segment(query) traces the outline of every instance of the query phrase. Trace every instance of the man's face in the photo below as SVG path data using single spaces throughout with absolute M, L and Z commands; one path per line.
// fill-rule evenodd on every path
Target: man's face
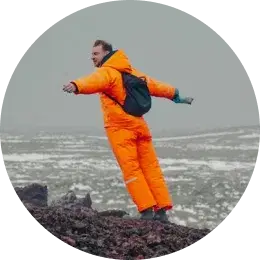
M 104 51 L 102 45 L 97 46 L 93 47 L 92 52 L 92 58 L 91 58 L 93 62 L 95 67 L 99 67 L 103 58 L 109 53 L 108 51 Z

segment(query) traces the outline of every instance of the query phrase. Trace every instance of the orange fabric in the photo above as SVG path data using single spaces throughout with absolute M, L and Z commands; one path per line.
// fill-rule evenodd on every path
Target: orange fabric
M 147 126 L 144 124 L 134 129 L 128 128 L 107 128 L 106 131 L 108 139 L 119 165 L 123 173 L 123 176 L 126 187 L 132 199 L 140 212 L 150 207 L 157 209 L 164 207 L 168 209 L 172 209 L 172 202 L 157 158 L 155 150 L 152 143 L 152 139 Z
M 148 87 L 152 96 L 172 99 L 175 92 L 175 88 L 168 84 L 156 80 L 148 76 L 132 67 L 129 60 L 122 50 L 119 50 L 105 62 L 101 68 L 99 68 L 93 73 L 88 76 L 82 77 L 73 81 L 77 86 L 79 91 L 78 94 L 92 94 L 99 93 L 103 114 L 105 127 L 113 127 L 117 126 L 122 127 L 132 124 L 137 125 L 145 123 L 143 117 L 139 118 L 129 115 L 123 111 L 121 107 L 105 95 L 104 92 L 115 98 L 122 104 L 126 95 L 123 86 L 121 75 L 119 71 L 124 72 L 128 72 L 140 77 L 145 77 L 148 83 Z
M 90 94 L 99 93 L 104 119 L 104 124 L 108 138 L 115 156 L 123 173 L 126 187 L 139 211 L 141 211 L 149 207 L 159 208 L 164 207 L 168 209 L 172 208 L 172 204 L 152 142 L 152 138 L 147 125 L 143 117 L 134 117 L 124 112 L 122 108 L 103 93 L 104 92 L 115 98 L 122 104 L 126 95 L 124 89 L 120 72 L 128 72 L 140 77 L 145 77 L 148 83 L 148 87 L 152 96 L 172 99 L 175 93 L 175 88 L 168 84 L 156 80 L 148 76 L 132 67 L 129 60 L 122 50 L 119 50 L 108 59 L 103 65 L 90 75 L 72 81 L 78 86 L 78 94 Z

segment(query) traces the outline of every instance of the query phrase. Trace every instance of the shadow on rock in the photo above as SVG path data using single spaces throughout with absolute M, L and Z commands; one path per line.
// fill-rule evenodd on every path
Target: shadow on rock
M 78 199 L 74 192 L 70 191 L 58 200 L 47 205 L 47 198 L 48 191 L 46 186 L 42 186 L 38 184 L 33 184 L 22 188 L 15 188 L 17 194 L 27 209 L 38 222 L 46 229 L 55 236 L 69 245 L 83 251 L 91 254 L 108 258 L 119 259 L 145 259 L 157 257 L 169 254 L 180 250 L 196 242 L 211 232 L 207 229 L 196 229 L 178 225 L 171 223 L 166 224 L 156 221 L 151 221 L 128 219 L 124 219 L 123 216 L 127 215 L 127 212 L 120 210 L 110 210 L 99 212 L 92 208 L 92 203 L 89 193 L 83 198 Z

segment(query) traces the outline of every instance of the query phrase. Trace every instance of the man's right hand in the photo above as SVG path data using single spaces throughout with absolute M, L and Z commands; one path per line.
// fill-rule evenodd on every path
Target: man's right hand
M 69 83 L 65 85 L 63 85 L 63 90 L 64 92 L 73 93 L 77 92 L 77 88 L 73 83 Z

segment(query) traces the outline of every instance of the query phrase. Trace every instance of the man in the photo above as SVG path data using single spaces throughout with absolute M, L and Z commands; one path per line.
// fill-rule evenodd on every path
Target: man
M 120 105 L 107 96 L 107 94 L 115 99 L 121 104 L 124 102 L 126 95 L 122 79 L 121 72 L 126 72 L 139 77 L 144 77 L 147 83 L 149 90 L 151 96 L 162 97 L 177 103 L 192 104 L 193 98 L 181 98 L 178 89 L 167 84 L 156 80 L 133 68 L 126 54 L 121 50 L 117 50 L 113 51 L 112 45 L 102 40 L 96 40 L 93 46 L 92 57 L 94 65 L 97 69 L 94 73 L 75 80 L 63 86 L 63 91 L 70 93 L 81 94 L 90 94 L 99 93 L 103 112 L 105 130 L 111 147 L 123 174 L 124 182 L 131 197 L 141 215 L 140 219 L 149 220 L 158 220 L 164 222 L 168 222 L 168 217 L 166 211 L 172 209 L 173 205 L 157 157 L 152 141 L 152 137 L 147 124 L 143 117 L 136 117 L 124 112 Z

